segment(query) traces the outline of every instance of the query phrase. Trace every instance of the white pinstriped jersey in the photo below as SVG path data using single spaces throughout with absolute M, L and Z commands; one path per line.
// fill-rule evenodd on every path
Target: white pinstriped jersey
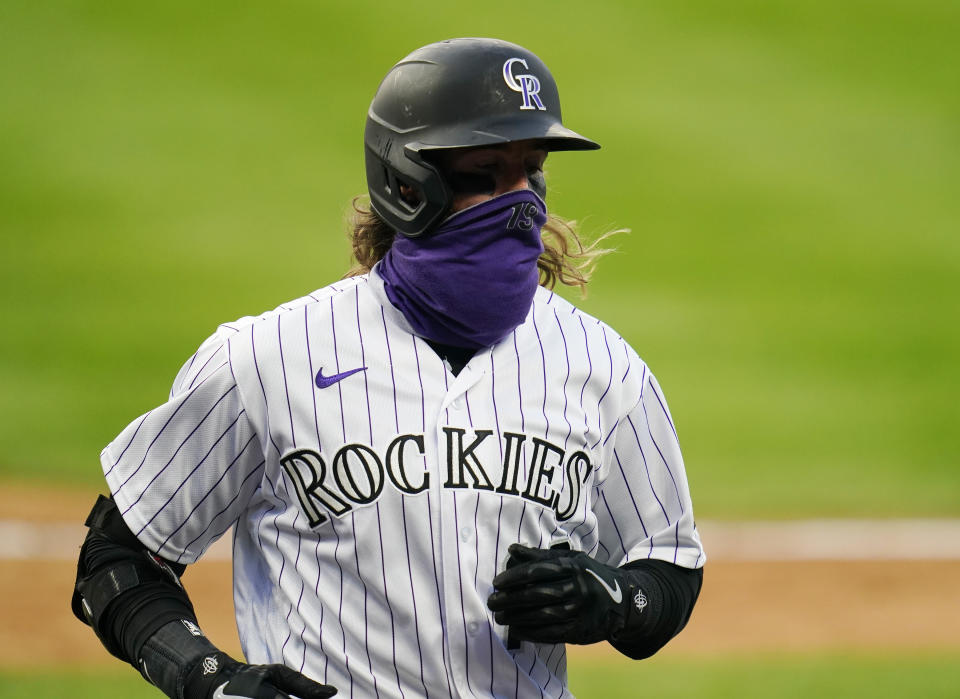
M 221 326 L 178 374 L 168 402 L 134 421 L 101 454 L 105 476 L 126 522 L 146 546 L 171 560 L 191 563 L 234 524 L 234 598 L 241 641 L 248 663 L 283 662 L 349 697 L 568 697 L 564 645 L 526 643 L 508 650 L 507 629 L 495 624 L 485 602 L 511 542 L 544 547 L 564 540 L 610 566 L 652 557 L 695 569 L 705 563 L 676 434 L 664 397 L 653 375 L 626 342 L 608 327 L 541 287 L 525 323 L 494 347 L 479 351 L 456 377 L 427 343 L 411 334 L 403 317 L 386 299 L 376 272 L 335 284 L 265 314 Z

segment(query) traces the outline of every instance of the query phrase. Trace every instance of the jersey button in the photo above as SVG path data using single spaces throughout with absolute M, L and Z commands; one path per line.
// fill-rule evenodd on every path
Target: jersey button
M 464 403 L 463 398 L 459 396 L 453 400 L 451 404 L 454 409 L 459 410 L 463 409 Z
M 468 526 L 463 526 L 460 531 L 460 535 L 461 541 L 466 542 L 464 543 L 471 541 L 473 537 L 473 529 Z
M 470 635 L 476 635 L 480 628 L 480 624 L 475 621 L 470 621 L 467 626 L 467 630 Z

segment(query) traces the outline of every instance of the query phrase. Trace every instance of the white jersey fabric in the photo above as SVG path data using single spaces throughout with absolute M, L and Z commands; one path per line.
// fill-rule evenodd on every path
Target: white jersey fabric
M 375 272 L 332 285 L 262 315 L 222 325 L 179 372 L 167 402 L 131 423 L 101 454 L 106 479 L 127 524 L 146 546 L 169 560 L 190 564 L 233 526 L 234 586 L 239 637 L 248 663 L 282 662 L 350 697 L 567 697 L 565 646 L 527 643 L 508 649 L 507 628 L 495 624 L 485 602 L 512 542 L 544 548 L 563 541 L 612 566 L 652 557 L 695 569 L 705 562 L 676 433 L 661 389 L 643 361 L 612 329 L 541 287 L 525 322 L 497 345 L 477 352 L 457 377 L 389 302 Z

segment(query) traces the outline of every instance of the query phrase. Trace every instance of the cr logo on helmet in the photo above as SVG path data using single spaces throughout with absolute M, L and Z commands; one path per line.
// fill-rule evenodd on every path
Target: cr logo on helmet
M 528 70 L 528 64 L 524 58 L 514 57 L 507 60 L 503 66 L 503 76 L 508 87 L 512 90 L 523 94 L 523 102 L 520 109 L 525 110 L 535 109 L 545 111 L 546 109 L 538 94 L 541 87 L 539 79 L 531 74 L 513 75 L 513 66 L 518 63 Z

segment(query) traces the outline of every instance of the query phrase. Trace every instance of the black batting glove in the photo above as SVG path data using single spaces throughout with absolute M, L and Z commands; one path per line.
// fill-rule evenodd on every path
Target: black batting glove
M 629 575 L 624 571 L 601 563 L 581 552 L 563 549 L 540 549 L 514 544 L 509 547 L 509 556 L 505 570 L 493 578 L 494 591 L 486 602 L 496 622 L 510 627 L 510 637 L 533 642 L 586 644 L 612 639 L 625 623 L 633 603 L 633 589 Z
M 318 683 L 282 664 L 250 665 L 239 662 L 221 652 L 202 657 L 186 675 L 182 690 L 183 699 L 290 699 L 294 697 L 301 699 L 325 699 L 338 693 L 334 687 Z

